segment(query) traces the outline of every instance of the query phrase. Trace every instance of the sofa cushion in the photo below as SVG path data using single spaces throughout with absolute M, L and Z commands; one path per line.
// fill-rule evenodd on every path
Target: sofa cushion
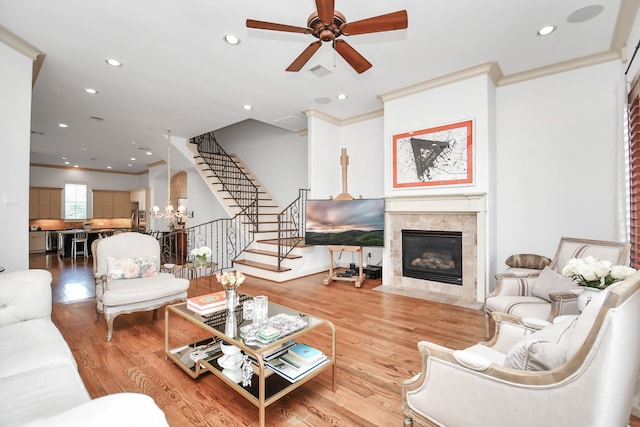
M 558 273 L 549 267 L 545 267 L 536 280 L 532 288 L 532 293 L 533 295 L 551 302 L 549 295 L 550 293 L 563 292 L 568 292 L 578 287 L 572 279 Z
M 520 268 L 540 270 L 547 266 L 551 263 L 551 259 L 547 257 L 539 255 L 533 254 L 515 254 L 510 256 L 509 256 L 505 262 L 506 265 L 513 268 Z
M 151 257 L 127 258 L 107 257 L 107 265 L 108 271 L 107 280 L 115 280 L 139 278 L 153 276 L 157 274 L 156 263 L 156 256 L 149 256 Z
M 27 320 L 38 318 L 50 319 L 52 303 L 52 298 L 51 285 L 52 277 L 50 272 L 46 270 L 31 269 L 0 274 L 0 326 L 3 326 Z
M 157 427 L 168 426 L 164 413 L 155 403 L 151 397 L 137 393 L 117 393 L 95 399 L 55 415 L 38 419 L 22 427 L 83 427 L 87 426 L 96 427 L 130 426 L 143 427 Z
M 69 364 L 72 368 L 78 369 L 72 353 L 60 332 L 50 320 L 40 319 L 33 319 L 0 328 L 0 378 L 10 377 L 31 370 L 47 366 L 63 364 Z
M 551 304 L 546 300 L 533 296 L 518 296 L 506 295 L 493 297 L 486 300 L 486 305 L 491 311 L 508 313 L 521 318 L 532 318 L 547 319 L 551 313 Z
M 59 364 L 35 369 L 16 375 L 0 379 L 0 427 L 21 425 L 40 418 L 54 415 L 89 401 L 90 397 L 75 367 L 69 364 Z M 31 347 L 34 352 L 37 347 L 32 341 Z M 46 354 L 40 354 L 41 358 L 46 358 Z M 45 353 L 47 347 L 42 347 Z
M 507 354 L 505 361 L 505 366 L 515 369 L 534 371 L 551 370 L 560 366 L 566 362 L 567 358 L 567 339 L 568 333 L 574 325 L 577 319 L 556 323 L 524 337 L 518 340 L 511 348 Z
M 123 305 L 127 304 L 144 302 L 166 297 L 170 295 L 186 292 L 189 286 L 189 280 L 181 278 L 177 278 L 173 275 L 168 273 L 159 273 L 152 277 L 138 278 L 133 279 L 108 281 L 107 286 L 103 291 L 103 302 L 105 306 Z

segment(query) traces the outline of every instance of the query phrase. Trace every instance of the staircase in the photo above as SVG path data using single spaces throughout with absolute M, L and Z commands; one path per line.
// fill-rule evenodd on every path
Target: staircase
M 246 166 L 237 156 L 228 154 L 216 143 L 214 135 L 210 133 L 192 139 L 190 145 L 194 154 L 194 162 L 197 169 L 229 216 L 240 221 L 251 234 L 248 246 L 232 259 L 232 267 L 247 274 L 278 282 L 289 280 L 298 277 L 297 272 L 303 263 L 303 256 L 313 249 L 304 245 L 304 207 L 307 190 L 300 190 L 299 198 L 286 207 L 281 207 Z

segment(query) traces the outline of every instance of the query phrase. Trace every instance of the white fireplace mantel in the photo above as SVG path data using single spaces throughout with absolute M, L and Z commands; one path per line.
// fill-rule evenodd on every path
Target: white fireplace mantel
M 398 213 L 405 212 L 486 212 L 486 193 L 463 193 L 456 194 L 425 196 L 406 196 L 385 198 L 385 210 L 388 212 Z
M 461 193 L 459 194 L 409 196 L 385 197 L 385 223 L 390 224 L 402 215 L 413 215 L 417 214 L 424 215 L 435 214 L 440 215 L 449 213 L 453 215 L 460 214 L 476 214 L 476 220 L 476 258 L 475 275 L 472 286 L 475 286 L 475 300 L 483 303 L 486 291 L 488 265 L 487 230 L 487 193 Z M 396 277 L 398 273 L 394 271 L 393 267 L 398 260 L 393 257 L 398 257 L 398 250 L 385 250 L 383 266 L 383 284 L 393 286 L 400 281 L 404 282 L 403 287 L 410 286 L 405 283 L 412 281 Z M 390 227 L 385 226 L 385 241 L 389 243 L 396 237 Z M 438 292 L 438 286 L 432 286 L 431 291 Z M 442 290 L 448 292 L 448 287 Z

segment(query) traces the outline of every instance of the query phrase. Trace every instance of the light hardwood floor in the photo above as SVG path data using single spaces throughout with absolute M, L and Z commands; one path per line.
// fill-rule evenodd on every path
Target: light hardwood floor
M 267 426 L 402 426 L 400 383 L 418 372 L 421 366 L 416 342 L 425 339 L 457 350 L 485 339 L 482 311 L 373 291 L 380 280 L 366 280 L 361 289 L 345 282 L 335 282 L 326 287 L 322 283 L 324 273 L 285 283 L 276 283 L 250 277 L 239 289 L 248 293 L 269 295 L 270 300 L 333 321 L 337 330 L 337 389 L 335 393 L 330 390 L 330 373 L 324 373 L 266 409 Z M 151 313 L 138 313 L 116 317 L 112 342 L 105 342 L 106 326 L 102 318 L 95 324 L 93 320 L 93 284 L 91 276 L 91 260 L 74 262 L 57 260 L 51 255 L 33 255 L 30 268 L 47 268 L 54 274 L 53 293 L 57 300 L 53 310 L 53 321 L 59 327 L 70 346 L 78 363 L 80 373 L 92 397 L 126 391 L 141 392 L 152 396 L 165 413 L 171 426 L 258 426 L 258 409 L 211 374 L 205 374 L 195 381 L 164 357 L 164 310 L 154 322 Z M 208 281 L 199 280 L 198 293 L 208 293 Z M 640 421 L 632 417 L 631 427 L 640 427 Z M 195 293 L 195 284 L 192 280 L 190 296 Z M 211 291 L 220 289 L 213 282 Z M 72 291 L 65 291 L 68 282 Z

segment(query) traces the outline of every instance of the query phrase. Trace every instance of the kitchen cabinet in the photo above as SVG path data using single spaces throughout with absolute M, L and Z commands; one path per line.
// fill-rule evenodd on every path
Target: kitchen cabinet
M 128 191 L 96 190 L 92 190 L 93 194 L 93 218 L 126 218 L 130 217 L 130 196 Z
M 42 253 L 46 252 L 46 231 L 29 231 L 29 253 Z
M 30 187 L 29 210 L 29 219 L 60 219 L 62 216 L 61 212 L 62 204 L 62 189 L 58 188 Z

